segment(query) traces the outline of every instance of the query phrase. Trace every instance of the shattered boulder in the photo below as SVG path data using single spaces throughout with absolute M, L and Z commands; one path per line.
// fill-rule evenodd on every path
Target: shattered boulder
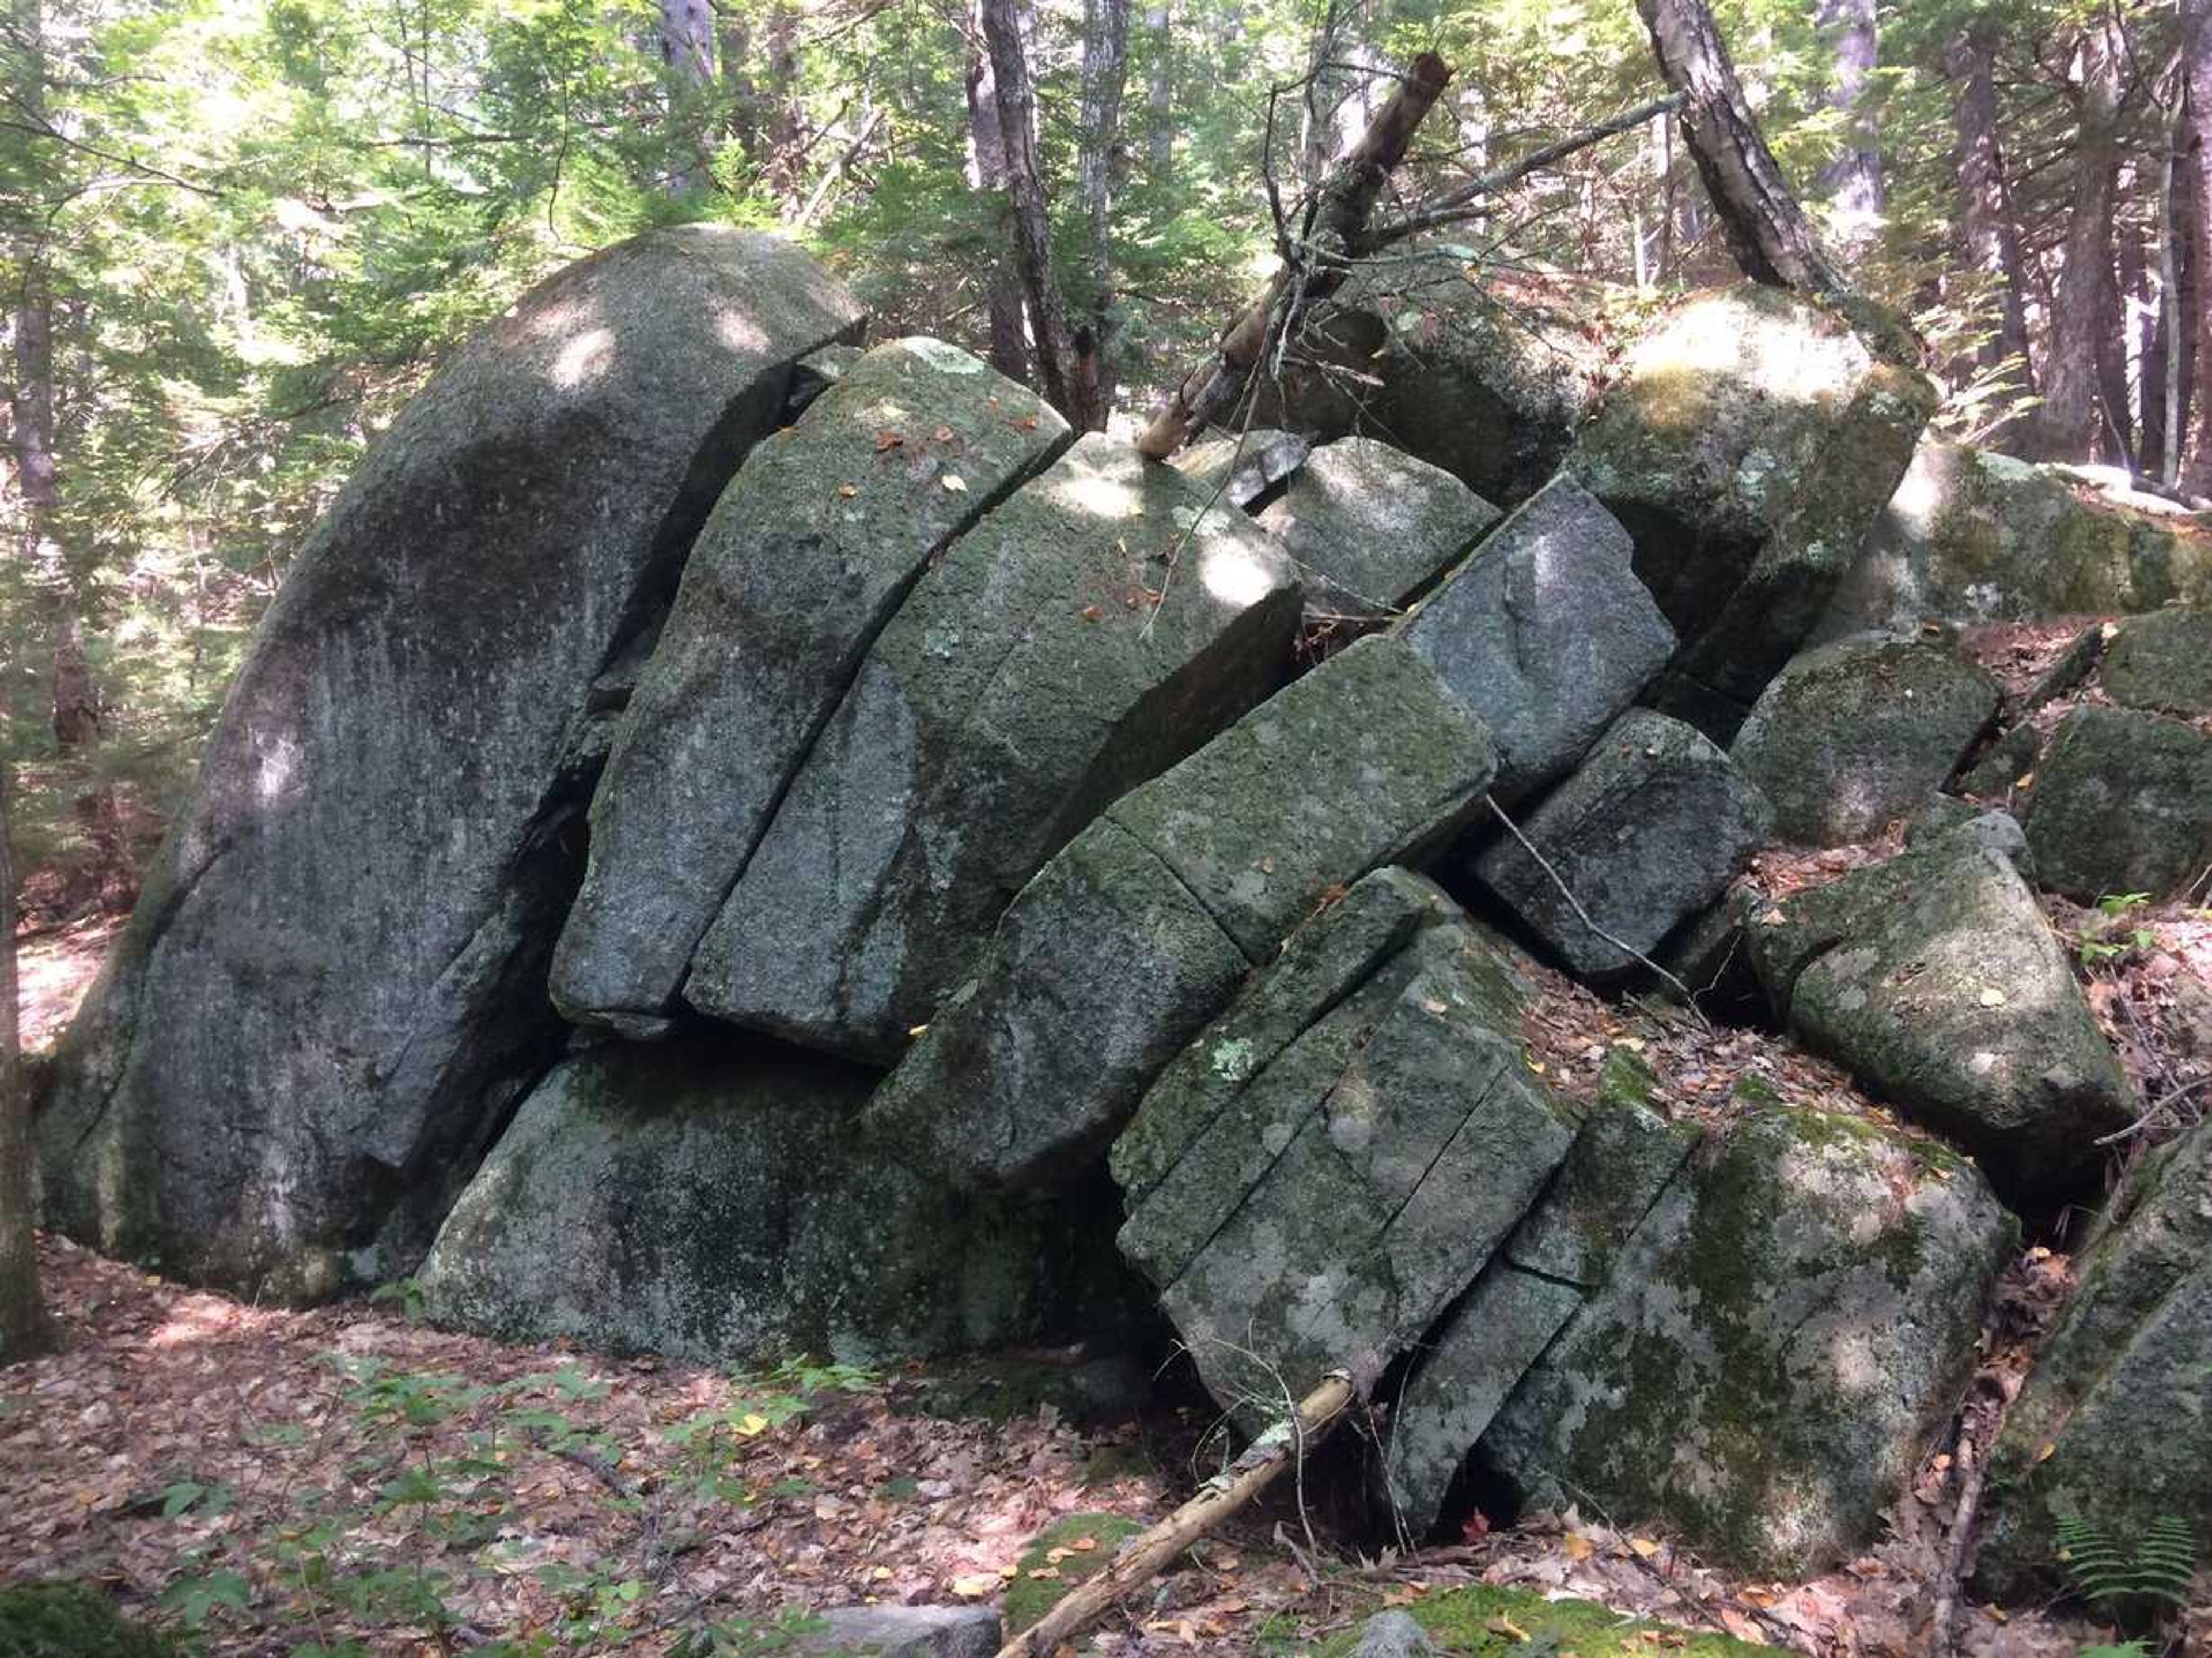
M 2203 605 L 2172 607 L 2123 621 L 2115 630 L 2104 657 L 2100 680 L 2108 695 L 2124 706 L 2186 717 L 2212 715 L 2212 592 Z
M 608 1045 L 563 1061 L 533 1091 L 453 1210 L 417 1278 L 434 1320 L 510 1340 L 572 1339 L 590 1347 L 721 1363 L 770 1361 L 811 1351 L 866 1364 L 1026 1341 L 1067 1324 L 1091 1266 L 1112 1278 L 1109 1213 L 1062 1197 L 1049 1206 L 972 1198 L 916 1177 L 862 1133 L 860 1115 L 876 1075 L 858 1066 L 744 1038 L 702 1035 L 648 1047 Z
M 2058 726 L 2045 755 L 2023 821 L 2041 885 L 2087 904 L 2108 895 L 2148 893 L 2154 899 L 2181 894 L 2212 864 L 2212 736 L 2182 720 L 2138 710 L 2086 705 L 2075 708 Z
M 1277 536 L 1308 586 L 1308 607 L 1359 616 L 1390 615 L 1456 562 L 1499 517 L 1498 511 L 1449 474 L 1372 438 L 1352 437 L 1312 450 L 1277 498 L 1257 514 L 1260 524 Z
M 1364 908 L 1312 923 L 1278 968 L 1265 972 L 1147 1096 L 1130 1132 L 1146 1148 L 1165 1137 L 1182 1145 L 1159 1181 L 1130 1197 L 1121 1248 L 1152 1279 L 1214 1398 L 1250 1428 L 1264 1424 L 1337 1367 L 1372 1381 L 1460 1293 L 1534 1199 L 1574 1137 L 1573 1118 L 1527 1070 L 1518 1033 L 1521 998 L 1504 961 L 1412 877 L 1374 877 L 1354 890 Z M 1370 911 L 1395 909 L 1413 930 L 1395 951 L 1376 955 Z M 1278 1046 L 1254 1040 L 1254 1030 L 1288 1037 Z
M 2079 1261 L 2079 1289 L 2045 1344 L 2005 1423 L 1989 1469 L 1977 1587 L 2008 1600 L 2038 1596 L 2064 1588 L 2056 1523 L 2061 1515 L 2082 1518 L 2126 1551 L 2138 1546 L 2163 1516 L 2180 1519 L 2198 1542 L 2212 1533 L 2212 1124 L 2201 1124 L 2139 1167 Z
M 1484 1465 L 1533 1505 L 1562 1508 L 1573 1502 L 1675 1527 L 1698 1546 L 1737 1566 L 1797 1582 L 1847 1558 L 1875 1537 L 1881 1509 L 1905 1488 L 1929 1440 L 1949 1420 L 1973 1361 L 1986 1296 L 2017 1237 L 2016 1225 L 1971 1165 L 1940 1147 L 1845 1117 L 1788 1108 L 1746 1117 L 1710 1137 L 1668 1182 L 1622 1247 L 1606 1282 L 1570 1320 L 1501 1409 L 1480 1444 Z
M 1580 975 L 1602 978 L 1628 971 L 1681 920 L 1715 901 L 1767 837 L 1769 808 L 1718 748 L 1684 723 L 1644 708 L 1624 715 L 1601 738 L 1578 768 L 1521 826 L 1529 846 L 1510 836 L 1495 841 L 1474 865 L 1477 878 Z
M 951 995 L 868 1107 L 870 1130 L 952 1180 L 1012 1187 L 1063 1174 L 1108 1145 L 1159 1072 L 1226 1003 L 1238 981 L 1337 888 L 1444 843 L 1465 820 L 1493 774 L 1493 749 L 1480 725 L 1401 643 L 1381 636 L 1361 641 L 1285 689 L 1173 769 L 1118 801 L 1025 889 L 1008 910 L 975 974 Z
M 1915 1121 L 1946 1133 L 1974 1155 L 1999 1191 L 2016 1203 L 2045 1202 L 2081 1187 L 2102 1161 L 2094 1140 L 2134 1120 L 2133 1095 L 2083 998 L 2063 950 L 2030 890 L 2004 852 L 1979 831 L 1981 822 L 2001 832 L 2006 822 L 1993 816 L 1754 913 L 1747 929 L 1752 962 L 1771 1004 L 1799 1041 L 1849 1068 L 1865 1087 Z
M 844 366 L 798 422 L 763 443 L 717 504 L 693 548 L 673 609 L 625 714 L 592 806 L 587 872 L 553 959 L 552 998 L 569 1019 L 648 1035 L 662 1025 L 696 947 L 758 841 L 784 790 L 850 683 L 864 654 L 929 562 L 1066 441 L 1068 428 L 1047 404 L 964 352 L 931 339 L 886 343 Z
M 42 1129 L 47 1197 L 57 1228 L 118 1254 L 159 1254 L 165 1272 L 274 1298 L 309 1299 L 407 1272 L 494 1129 L 562 1039 L 544 991 L 546 963 L 574 880 L 575 819 L 589 789 L 596 677 L 659 621 L 696 531 L 748 450 L 781 421 L 794 361 L 860 325 L 858 306 L 810 257 L 774 236 L 696 225 L 647 233 L 552 276 L 475 336 L 378 438 L 289 570 L 205 751 L 198 793 L 173 829 L 107 975 L 64 1045 Z
M 1792 844 L 1822 847 L 1871 840 L 1888 823 L 1908 814 L 1945 780 L 1996 714 L 2002 690 L 1992 676 L 1943 646 L 1912 639 L 1862 635 L 1814 649 L 1790 661 L 1765 689 L 1730 748 L 1731 759 L 1774 808 L 1774 832 Z
M 2010 622 L 2081 614 L 2109 615 L 2148 611 L 2175 598 L 2212 599 L 2212 550 L 2145 515 L 2088 500 L 2068 471 L 1929 438 L 1922 440 L 1820 627 L 1820 637 L 1833 637 L 1869 628 L 1909 628 L 1932 616 L 1960 622 Z
M 1211 511 L 1201 487 L 1103 434 L 1091 434 L 958 539 L 922 578 L 876 641 L 842 705 L 820 735 L 696 954 L 684 998 L 707 1015 L 857 1058 L 888 1064 L 974 963 L 1013 894 L 1109 802 L 1183 756 L 1272 690 L 1288 665 L 1300 592 L 1279 548 L 1239 513 Z
M 1401 627 L 1403 637 L 1490 728 L 1498 745 L 1500 767 L 1492 793 L 1512 806 L 1567 772 L 1665 665 L 1675 647 L 1675 636 L 1632 567 L 1632 543 L 1617 521 L 1571 477 L 1561 476 L 1520 506 Z
M 1804 297 L 1750 284 L 1692 297 L 1646 333 L 1629 355 L 1626 374 L 1577 439 L 1567 467 L 1627 528 L 1636 542 L 1636 568 L 1682 642 L 1651 701 L 1725 744 L 1767 683 L 1808 636 L 1906 467 L 1935 397 L 1923 375 L 1877 354 L 1847 321 Z

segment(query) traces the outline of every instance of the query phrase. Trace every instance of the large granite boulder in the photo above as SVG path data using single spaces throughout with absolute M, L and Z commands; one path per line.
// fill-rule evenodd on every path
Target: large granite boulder
M 1875 1537 L 1881 1509 L 1905 1488 L 1929 1440 L 1950 1418 L 1973 1361 L 1986 1297 L 2017 1237 L 2017 1226 L 1971 1165 L 1940 1147 L 1848 1118 L 1787 1108 L 1747 1116 L 1715 1133 L 1682 1166 L 1627 1237 L 1604 1284 L 1567 1322 L 1492 1422 L 1479 1447 L 1486 1466 L 1530 1502 L 1671 1524 L 1701 1549 L 1743 1568 L 1796 1582 L 1844 1559 Z
M 2212 715 L 2212 593 L 2208 593 L 2206 603 L 2192 606 L 2176 606 L 2125 620 L 2114 631 L 2102 663 L 2101 683 L 2108 695 L 2122 705 L 2189 717 Z
M 1618 521 L 1571 478 L 1562 475 L 1520 506 L 1402 626 L 1403 638 L 1487 724 L 1498 746 L 1499 768 L 1492 793 L 1510 807 L 1568 771 L 1666 664 L 1675 648 L 1675 636 L 1632 568 L 1633 544 Z
M 1047 404 L 964 352 L 931 339 L 886 343 L 846 365 L 795 425 L 763 442 L 717 504 L 693 548 L 672 611 L 628 708 L 591 809 L 588 870 L 553 960 L 553 999 L 570 1019 L 648 1035 L 662 1025 L 698 943 L 744 867 L 790 780 L 850 683 L 864 654 L 928 562 L 1068 440 L 1068 427 Z
M 2082 1253 L 2078 1291 L 2044 1345 L 2008 1418 L 1990 1466 L 1978 1586 L 2008 1599 L 2037 1596 L 2068 1587 L 2057 1552 L 2057 1518 L 2073 1515 L 2096 1527 L 2123 1552 L 2133 1550 L 2161 1517 L 2179 1517 L 2201 1544 L 2212 1532 L 2212 1124 L 2204 1124 L 2158 1151 L 2131 1175 L 2118 1204 Z
M 1692 297 L 1647 332 L 1628 355 L 1626 374 L 1577 440 L 1567 466 L 1626 526 L 1636 542 L 1636 566 L 1682 642 L 1651 700 L 1726 743 L 1766 683 L 1819 622 L 1865 534 L 1895 489 L 1936 398 L 1924 376 L 1876 352 L 1847 321 L 1804 297 L 1751 284 Z
M 1286 688 L 1173 769 L 1118 801 L 1018 896 L 971 978 L 951 994 L 868 1107 L 869 1131 L 953 1181 L 1016 1187 L 1065 1175 L 1110 1143 L 1157 1074 L 1227 1002 L 1239 981 L 1339 888 L 1444 844 L 1465 821 L 1492 776 L 1495 754 L 1482 725 L 1396 640 L 1364 639 Z
M 779 238 L 696 225 L 638 236 L 555 275 L 488 326 L 414 399 L 371 449 L 303 550 L 265 617 L 207 750 L 197 796 L 174 826 L 124 940 L 61 1054 L 41 1149 L 52 1224 L 112 1252 L 159 1256 L 164 1271 L 268 1297 L 303 1299 L 391 1278 L 411 1267 L 496 1124 L 547 1060 L 560 1029 L 544 993 L 545 963 L 573 886 L 578 815 L 591 784 L 569 738 L 595 714 L 593 677 L 659 616 L 694 536 L 745 452 L 779 422 L 793 361 L 860 325 L 857 306 L 811 259 Z
M 2059 726 L 2044 756 L 2023 821 L 2040 885 L 2087 904 L 2108 895 L 2146 893 L 2157 899 L 2187 890 L 2212 863 L 2212 736 L 2182 720 L 2138 710 L 2092 706 L 2076 707 Z
M 1579 1130 L 1548 1191 L 1464 1296 L 1423 1339 L 1416 1362 L 1395 1396 L 1389 1440 L 1382 1467 L 1384 1500 L 1410 1536 L 1422 1537 L 1434 1527 L 1452 1482 L 1518 1383 L 1591 1294 L 1607 1286 L 1620 1247 L 1684 1163 L 1698 1141 L 1694 1129 L 1669 1124 L 1633 1100 L 1607 1098 L 1602 1088 L 1598 1103 Z
M 1942 645 L 1914 639 L 1864 635 L 1814 649 L 1791 661 L 1763 692 L 1730 748 L 1731 759 L 1773 806 L 1775 833 L 1794 844 L 1827 847 L 1869 840 L 1891 822 L 1906 816 L 1945 781 L 1997 712 L 2002 689 L 1990 674 Z
M 533 1090 L 453 1210 L 417 1278 L 433 1320 L 511 1340 L 572 1339 L 595 1349 L 658 1353 L 703 1362 L 759 1363 L 810 1351 L 867 1364 L 1016 1343 L 1066 1330 L 1086 1287 L 1114 1278 L 1111 1207 L 1060 1195 L 1049 1205 L 966 1196 L 910 1173 L 860 1128 L 874 1072 L 747 1037 L 709 1034 L 647 1047 L 610 1044 L 563 1061 Z
M 1460 559 L 1501 514 L 1450 474 L 1374 439 L 1350 437 L 1313 450 L 1289 478 L 1279 495 L 1258 513 L 1259 523 L 1279 537 L 1308 586 L 1307 607 L 1364 616 L 1392 613 Z
M 2006 852 L 1971 824 L 1754 913 L 1746 931 L 1752 962 L 1771 1005 L 1804 1045 L 1846 1066 L 1867 1088 L 1911 1118 L 1947 1133 L 1973 1154 L 2008 1200 L 2041 1204 L 2080 1189 L 2101 1166 L 2095 1139 L 2124 1127 L 2136 1116 L 2132 1091 L 2089 1011 L 2060 942 Z
M 1264 1424 L 1337 1367 L 1370 1383 L 1457 1297 L 1535 1199 L 1574 1138 L 1574 1121 L 1527 1068 L 1518 1030 L 1522 999 L 1504 962 L 1415 877 L 1373 877 L 1306 929 L 1146 1096 L 1117 1168 L 1164 1167 L 1159 1179 L 1129 1193 L 1122 1252 L 1151 1278 L 1215 1399 L 1250 1428 Z M 1395 931 L 1405 935 L 1396 950 L 1376 949 Z
M 1613 724 L 1574 773 L 1520 826 L 1529 845 L 1510 836 L 1496 840 L 1474 864 L 1476 877 L 1580 975 L 1603 979 L 1629 971 L 1680 922 L 1715 901 L 1766 838 L 1771 813 L 1759 791 L 1745 781 L 1725 754 L 1690 726 L 1647 709 L 1635 709 Z
M 874 644 L 840 708 L 824 728 L 696 955 L 684 999 L 706 1014 L 855 1057 L 890 1063 L 975 961 L 1013 894 L 1109 801 L 1183 756 L 1270 692 L 1288 666 L 1300 592 L 1279 547 L 1241 513 L 1208 507 L 1208 491 L 1105 434 L 1091 434 L 963 536 L 921 580 Z
M 1923 440 L 1865 543 L 1863 554 L 1838 591 L 1819 635 L 1829 638 L 1869 628 L 1907 628 L 1931 616 L 1964 622 L 2030 620 L 2079 614 L 2124 614 L 2153 610 L 2175 598 L 2212 599 L 2212 556 L 2201 537 L 2181 536 L 2148 516 L 2103 503 L 2064 470 L 1929 438 Z

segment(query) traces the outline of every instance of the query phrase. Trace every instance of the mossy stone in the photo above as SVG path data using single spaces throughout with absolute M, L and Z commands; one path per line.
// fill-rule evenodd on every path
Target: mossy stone
M 1017 1561 L 1017 1576 L 1009 1584 L 1004 1600 L 1004 1622 L 1010 1637 L 1029 1630 L 1066 1595 L 1112 1565 L 1120 1542 L 1144 1530 L 1139 1521 L 1111 1513 L 1077 1513 L 1058 1521 L 1031 1540 Z
M 2144 891 L 2154 899 L 2179 894 L 2212 862 L 2212 737 L 2184 720 L 2138 709 L 2084 705 L 2073 710 L 2058 727 L 2043 759 L 2023 820 L 2039 884 L 2086 904 L 2111 895 Z
M 124 1618 L 105 1594 L 89 1585 L 70 1582 L 39 1582 L 0 1588 L 0 1658 L 180 1658 L 185 1649 L 166 1635 Z
M 1477 1583 L 1423 1598 L 1406 1608 L 1443 1651 L 1480 1658 L 1531 1658 L 1537 1653 L 1575 1654 L 1579 1658 L 1644 1658 L 1657 1651 L 1682 1658 L 1744 1658 L 1772 1651 L 1716 1633 L 1680 1629 L 1652 1621 L 1627 1618 L 1602 1605 L 1576 1599 L 1548 1600 L 1539 1591 Z M 1318 1649 L 1324 1658 L 1346 1658 L 1357 1639 L 1356 1633 L 1333 1637 Z

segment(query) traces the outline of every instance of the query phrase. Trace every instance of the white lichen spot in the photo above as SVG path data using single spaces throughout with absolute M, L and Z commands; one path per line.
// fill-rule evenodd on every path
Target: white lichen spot
M 1247 1038 L 1231 1038 L 1224 1040 L 1216 1045 L 1212 1056 L 1212 1068 L 1218 1077 L 1229 1081 L 1241 1081 L 1249 1076 L 1255 1051 L 1254 1043 Z

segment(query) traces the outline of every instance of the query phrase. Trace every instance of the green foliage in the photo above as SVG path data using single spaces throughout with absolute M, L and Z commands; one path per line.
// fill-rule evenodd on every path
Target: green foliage
M 2133 1535 L 2092 1522 L 2076 1512 L 2057 1514 L 2057 1557 L 2076 1591 L 2092 1606 L 2116 1614 L 2137 1612 L 2148 1605 L 2160 1603 L 2175 1607 L 2186 1607 L 2196 1565 L 2196 1543 L 2187 1521 L 2178 1515 L 2159 1515 Z
M 2102 896 L 2096 905 L 2097 919 L 2084 926 L 2075 945 L 2085 967 L 2112 966 L 2157 947 L 2157 934 L 2150 929 L 2123 925 L 2132 912 L 2149 903 L 2149 894 L 2140 892 Z
M 69 1582 L 41 1582 L 0 1588 L 0 1658 L 173 1658 L 180 1650 L 167 1637 L 124 1619 L 100 1592 L 89 1585 Z

